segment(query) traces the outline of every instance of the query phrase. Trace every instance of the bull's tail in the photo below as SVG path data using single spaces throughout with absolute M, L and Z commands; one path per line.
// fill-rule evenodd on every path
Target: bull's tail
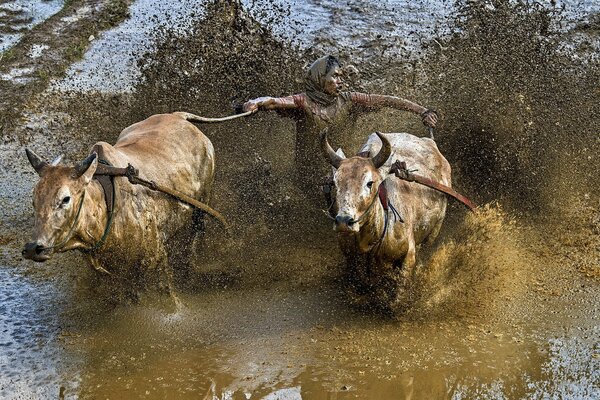
M 211 118 L 199 116 L 191 113 L 185 112 L 174 112 L 173 114 L 178 116 L 188 121 L 198 123 L 215 123 L 222 122 L 230 120 L 247 116 L 252 114 L 258 110 L 253 110 L 246 112 L 225 117 L 217 118 Z

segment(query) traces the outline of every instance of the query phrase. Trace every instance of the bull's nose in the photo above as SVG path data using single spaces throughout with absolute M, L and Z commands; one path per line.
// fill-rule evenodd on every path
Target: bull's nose
M 335 219 L 336 230 L 341 231 L 348 231 L 352 229 L 350 228 L 355 222 L 350 216 L 346 215 L 337 215 Z
M 45 247 L 34 242 L 30 242 L 25 245 L 23 251 L 22 249 L 22 254 L 24 258 L 36 261 L 46 261 L 49 257 L 49 255 L 43 253 L 46 249 Z

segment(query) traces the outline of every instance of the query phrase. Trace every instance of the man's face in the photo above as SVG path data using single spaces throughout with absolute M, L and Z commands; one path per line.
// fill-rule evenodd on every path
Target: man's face
M 331 69 L 327 75 L 324 82 L 324 88 L 325 93 L 332 95 L 339 95 L 343 82 L 341 76 L 341 72 L 339 67 L 334 67 L 336 68 Z

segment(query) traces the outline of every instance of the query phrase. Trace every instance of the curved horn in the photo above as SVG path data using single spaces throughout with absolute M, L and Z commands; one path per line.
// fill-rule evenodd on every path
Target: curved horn
M 78 178 L 80 177 L 85 173 L 97 156 L 97 152 L 94 152 L 91 154 L 82 161 L 76 164 L 75 167 L 74 178 Z
M 339 156 L 333 149 L 330 145 L 327 138 L 327 130 L 323 130 L 321 134 L 321 146 L 323 153 L 325 157 L 330 163 L 333 167 L 337 169 L 344 158 Z
M 387 160 L 391 154 L 392 150 L 391 145 L 387 138 L 380 132 L 376 132 L 377 136 L 379 137 L 382 142 L 382 146 L 380 150 L 377 155 L 376 155 L 371 159 L 373 163 L 376 168 L 380 168 Z
M 34 152 L 32 151 L 27 148 L 25 149 L 27 157 L 30 163 L 37 173 L 40 175 L 43 168 L 47 166 L 48 164 L 44 161 Z

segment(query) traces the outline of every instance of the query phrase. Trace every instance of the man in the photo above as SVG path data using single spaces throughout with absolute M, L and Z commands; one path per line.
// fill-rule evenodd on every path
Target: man
M 281 98 L 262 97 L 247 101 L 243 106 L 243 111 L 260 110 L 275 110 L 296 120 L 296 135 L 295 158 L 300 186 L 305 191 L 312 192 L 319 184 L 328 167 L 323 161 L 320 145 L 320 131 L 329 127 L 329 135 L 333 142 L 344 144 L 344 132 L 351 132 L 350 126 L 354 125 L 357 116 L 362 113 L 379 110 L 386 107 L 409 111 L 419 115 L 426 126 L 433 128 L 438 120 L 435 112 L 410 101 L 392 96 L 367 94 L 355 92 L 341 92 L 342 79 L 340 62 L 334 57 L 329 55 L 317 59 L 307 71 L 305 92 Z

